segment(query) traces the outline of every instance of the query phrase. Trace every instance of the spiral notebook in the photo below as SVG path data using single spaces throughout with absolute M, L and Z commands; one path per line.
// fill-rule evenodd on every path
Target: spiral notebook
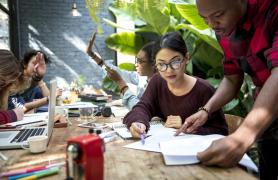
M 118 135 L 124 139 L 132 138 L 132 136 L 129 130 L 128 130 L 126 125 L 121 123 L 113 123 L 111 127 L 112 127 L 112 128 Z M 162 121 L 151 121 L 150 124 L 150 129 L 147 134 L 148 135 L 146 136 L 151 135 L 153 129 L 155 129 L 163 127 Z

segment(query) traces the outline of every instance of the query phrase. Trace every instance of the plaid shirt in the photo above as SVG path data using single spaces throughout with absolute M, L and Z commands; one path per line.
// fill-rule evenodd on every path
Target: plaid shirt
M 225 75 L 241 74 L 244 72 L 248 73 L 251 76 L 254 83 L 257 87 L 262 87 L 270 75 L 271 73 L 271 69 L 278 66 L 278 0 L 248 0 L 247 13 L 237 27 L 229 37 L 217 37 L 220 44 L 224 52 L 225 57 L 224 62 L 224 69 Z

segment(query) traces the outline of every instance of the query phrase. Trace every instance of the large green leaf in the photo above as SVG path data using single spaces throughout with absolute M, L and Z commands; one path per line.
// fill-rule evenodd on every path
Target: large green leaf
M 210 29 L 202 30 L 200 30 L 196 28 L 192 25 L 186 24 L 180 24 L 176 26 L 176 30 L 186 29 L 187 30 L 195 34 L 195 35 L 203 40 L 218 51 L 222 54 L 223 54 L 222 48 L 220 46 L 217 40 L 216 39 L 214 32 Z
M 88 10 L 89 14 L 92 19 L 97 25 L 97 32 L 100 34 L 104 33 L 103 32 L 103 30 L 99 22 L 99 19 L 97 15 L 98 11 L 104 7 L 101 6 L 105 3 L 102 2 L 105 0 L 86 0 L 86 6 Z
M 161 35 L 165 34 L 168 30 L 170 21 L 170 17 L 162 13 L 160 9 L 162 5 L 157 3 L 161 3 L 163 2 L 152 0 L 136 0 L 135 3 L 136 1 L 137 14 L 148 24 L 153 27 L 153 31 Z
M 205 79 L 216 89 L 218 88 L 221 81 L 220 79 L 212 78 L 207 78 L 209 79 Z
M 230 111 L 234 109 L 239 103 L 239 100 L 238 99 L 234 99 L 231 101 L 223 107 L 224 112 Z
M 118 65 L 119 68 L 124 70 L 131 71 L 135 71 L 136 70 L 135 65 L 136 64 L 130 63 L 122 63 Z
M 103 17 L 103 21 L 109 25 L 115 28 L 118 28 L 123 29 L 129 31 L 135 31 L 135 29 L 132 29 L 124 27 L 108 19 L 104 18 Z
M 103 79 L 102 86 L 102 88 L 116 93 L 117 94 L 121 93 L 120 92 L 119 86 L 107 76 Z
M 198 48 L 192 59 L 193 63 L 209 77 L 221 77 L 223 76 L 222 65 L 222 54 L 221 54 L 213 48 L 206 43 L 205 42 L 201 42 L 203 43 L 196 48 Z M 215 69 L 217 70 L 212 70 Z
M 108 47 L 116 51 L 118 51 L 124 54 L 132 55 L 136 55 L 140 49 L 145 43 L 143 38 L 139 35 L 133 32 L 123 32 L 119 33 L 115 33 L 111 35 L 106 39 L 106 43 Z
M 208 26 L 200 16 L 199 17 L 198 11 L 196 7 L 197 6 L 193 4 L 189 4 L 185 3 L 186 4 L 176 4 L 176 8 L 179 12 L 183 18 L 184 18 L 189 22 L 196 28 L 202 30 L 209 28 Z

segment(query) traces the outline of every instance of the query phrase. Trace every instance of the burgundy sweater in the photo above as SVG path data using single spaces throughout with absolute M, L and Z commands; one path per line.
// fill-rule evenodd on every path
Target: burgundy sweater
M 3 124 L 4 124 L 16 121 L 17 119 L 15 112 L 12 110 L 4 111 L 6 110 L 0 110 L 0 125 Z
M 182 119 L 183 123 L 186 118 L 193 114 L 197 112 L 199 107 L 204 106 L 213 94 L 214 94 L 215 90 L 209 83 L 202 79 L 198 78 L 194 86 L 190 92 L 184 95 L 180 96 L 176 96 L 170 92 L 168 88 L 167 83 L 159 74 L 155 74 L 152 78 L 148 84 L 147 88 L 144 93 L 140 100 L 126 116 L 124 117 L 123 122 L 129 128 L 133 122 L 140 122 L 146 125 L 148 131 L 150 126 L 149 123 L 152 117 L 156 116 L 161 117 L 165 122 L 168 115 L 179 115 Z M 211 114 L 209 118 L 205 124 L 196 130 L 196 134 L 217 134 L 228 135 L 228 130 L 227 125 L 222 111 L 221 109 Z

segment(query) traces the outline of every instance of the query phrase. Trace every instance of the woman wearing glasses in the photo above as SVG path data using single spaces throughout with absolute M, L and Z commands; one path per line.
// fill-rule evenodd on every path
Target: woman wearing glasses
M 0 52 L 0 124 L 3 124 L 11 122 L 22 119 L 24 114 L 22 108 L 18 108 L 11 110 L 7 110 L 8 98 L 11 89 L 14 84 L 18 79 L 21 73 L 21 69 L 19 61 L 16 58 L 10 51 L 1 49 Z
M 138 103 L 134 107 L 125 117 L 123 121 L 130 130 L 133 137 L 139 138 L 141 134 L 147 132 L 150 126 L 149 123 L 152 117 L 156 116 L 160 117 L 166 122 L 164 126 L 169 127 L 179 128 L 186 118 L 197 111 L 206 111 L 206 108 L 201 108 L 214 93 L 214 88 L 208 84 L 205 80 L 187 75 L 184 71 L 189 60 L 186 45 L 181 35 L 176 32 L 171 32 L 163 36 L 157 46 L 155 54 L 156 67 L 159 73 L 152 77 L 144 94 Z M 227 125 L 225 121 L 223 112 L 221 110 L 209 115 L 210 119 L 205 124 L 194 131 L 197 134 L 221 134 L 226 135 L 228 132 Z
M 140 98 L 143 94 L 150 79 L 156 71 L 154 65 L 154 58 L 152 57 L 153 53 L 154 42 L 149 42 L 139 51 L 136 57 L 135 64 L 136 68 L 136 72 L 132 71 L 128 71 L 119 69 L 119 67 L 109 64 L 110 65 L 105 64 L 106 68 L 105 69 L 107 73 L 108 77 L 118 84 L 120 91 L 122 95 L 122 99 L 123 105 L 127 107 L 128 109 L 132 109 L 133 106 L 138 103 Z M 104 65 L 104 61 L 91 51 L 93 43 L 93 37 L 89 42 L 87 49 L 87 53 L 98 65 L 102 67 Z M 129 88 L 127 84 L 128 82 L 137 86 L 137 90 L 135 95 Z M 104 72 L 105 76 L 107 74 Z

